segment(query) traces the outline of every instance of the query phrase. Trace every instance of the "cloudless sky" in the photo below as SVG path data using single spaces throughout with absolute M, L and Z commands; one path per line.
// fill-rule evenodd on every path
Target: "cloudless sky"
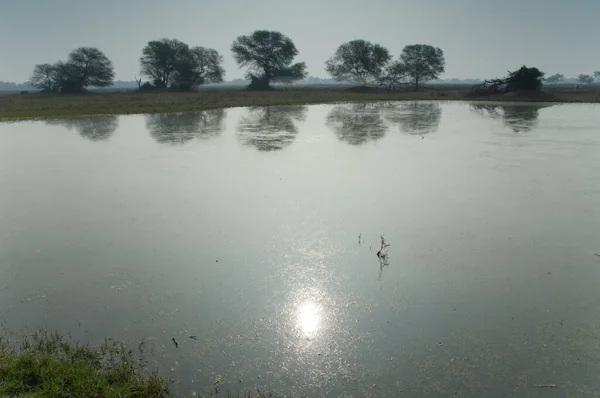
M 355 39 L 366 39 L 386 46 L 396 58 L 405 45 L 421 43 L 434 45 L 443 49 L 447 60 L 445 78 L 485 78 L 502 76 L 524 64 L 537 67 L 549 74 L 558 73 L 571 76 L 600 70 L 600 0 L 300 0 L 295 2 L 280 0 L 0 0 L 0 80 L 22 82 L 28 79 L 35 64 L 65 60 L 70 51 L 81 46 L 96 46 L 113 61 L 117 80 L 133 80 L 135 74 L 139 74 L 139 58 L 143 47 L 150 40 L 166 37 L 179 39 L 193 46 L 198 45 L 216 49 L 223 55 L 227 80 L 242 77 L 244 72 L 237 67 L 230 52 L 231 43 L 238 36 L 260 29 L 277 30 L 290 37 L 300 52 L 297 61 L 306 61 L 310 75 L 325 77 L 324 63 L 341 43 Z

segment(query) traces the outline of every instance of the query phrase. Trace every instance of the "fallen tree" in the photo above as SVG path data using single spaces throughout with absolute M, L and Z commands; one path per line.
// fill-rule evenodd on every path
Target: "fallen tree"
M 544 73 L 535 67 L 531 68 L 524 66 L 514 72 L 508 71 L 508 76 L 505 78 L 498 78 L 486 80 L 482 83 L 472 87 L 472 93 L 477 94 L 497 94 L 520 91 L 539 91 L 542 86 L 542 81 Z

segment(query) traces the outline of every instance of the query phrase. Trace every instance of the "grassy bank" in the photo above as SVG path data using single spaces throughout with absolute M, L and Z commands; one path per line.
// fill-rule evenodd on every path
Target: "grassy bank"
M 160 376 L 155 372 L 148 374 L 143 357 L 143 344 L 138 345 L 137 350 L 128 349 L 124 344 L 109 339 L 98 348 L 79 344 L 59 334 L 41 330 L 14 342 L 0 334 L 0 398 L 10 397 L 25 398 L 55 398 L 74 397 L 97 398 L 156 398 L 182 396 L 171 390 L 172 379 Z M 272 396 L 270 392 L 219 392 L 218 384 L 206 388 L 199 396 L 206 397 L 220 396 L 224 398 L 267 398 Z
M 253 106 L 332 103 L 358 101 L 393 100 L 465 100 L 573 102 L 600 102 L 600 89 L 596 87 L 585 87 L 577 90 L 571 87 L 565 88 L 550 88 L 536 96 L 510 94 L 472 98 L 468 86 L 441 85 L 439 86 L 428 86 L 418 92 L 412 91 L 364 91 L 332 86 L 297 86 L 289 88 L 281 88 L 270 91 L 249 91 L 244 88 L 212 88 L 190 93 L 167 92 L 145 93 L 132 91 L 110 92 L 94 92 L 78 95 L 62 95 L 33 93 L 22 95 L 13 93 L 0 95 L 0 119 L 11 119 L 79 115 L 110 114 L 166 113 L 230 107 Z
M 17 344 L 11 344 L 0 336 L 0 397 L 133 397 L 163 397 L 170 396 L 170 381 L 155 374 L 146 374 L 140 359 L 136 358 L 133 351 L 128 349 L 122 344 L 110 341 L 96 348 L 81 345 L 64 338 L 59 334 L 42 331 L 25 337 Z

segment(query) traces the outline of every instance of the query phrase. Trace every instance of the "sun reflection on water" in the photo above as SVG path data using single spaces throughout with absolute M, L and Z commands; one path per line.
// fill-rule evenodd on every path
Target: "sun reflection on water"
M 297 326 L 304 336 L 305 337 L 310 337 L 314 335 L 318 330 L 320 325 L 322 307 L 313 301 L 304 301 L 299 307 L 297 313 Z

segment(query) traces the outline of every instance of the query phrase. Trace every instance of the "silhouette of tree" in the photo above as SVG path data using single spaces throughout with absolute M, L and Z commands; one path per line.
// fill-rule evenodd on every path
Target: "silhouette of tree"
M 114 115 L 99 115 L 97 116 L 74 117 L 68 118 L 54 118 L 48 119 L 44 122 L 49 125 L 60 125 L 70 130 L 74 129 L 83 137 L 92 141 L 101 141 L 106 140 L 111 137 L 114 132 L 119 126 L 118 116 Z
M 375 141 L 384 137 L 388 129 L 383 117 L 381 103 L 355 103 L 335 106 L 326 118 L 326 125 L 334 131 L 338 139 L 352 145 L 360 145 L 370 141 Z
M 385 104 L 384 112 L 385 119 L 394 124 L 398 124 L 402 132 L 413 135 L 423 135 L 437 131 L 441 119 L 442 109 L 438 103 L 416 102 L 403 103 L 394 102 Z
M 66 65 L 70 71 L 69 78 L 77 88 L 83 88 L 91 86 L 98 87 L 105 87 L 113 85 L 114 76 L 114 72 L 112 63 L 101 51 L 96 48 L 88 47 L 82 47 L 70 52 Z
M 235 61 L 242 67 L 249 67 L 246 76 L 251 82 L 249 88 L 256 89 L 269 89 L 271 81 L 285 81 L 291 78 L 301 80 L 307 76 L 305 62 L 291 64 L 298 51 L 291 39 L 279 32 L 263 30 L 257 30 L 250 35 L 238 37 L 231 46 Z
M 223 57 L 215 50 L 202 47 L 195 47 L 181 53 L 181 58 L 175 62 L 175 69 L 172 78 L 172 87 L 181 90 L 193 90 L 205 84 L 222 82 L 225 71 L 222 65 Z
M 394 61 L 387 65 L 383 72 L 381 74 L 377 81 L 380 87 L 383 87 L 389 90 L 393 90 L 398 88 L 403 85 L 407 84 L 408 71 L 405 65 L 400 61 Z
M 188 45 L 176 39 L 172 39 L 162 38 L 164 39 L 150 41 L 142 50 L 142 56 L 140 59 L 141 73 L 152 80 L 152 84 L 158 88 L 166 88 L 170 86 L 173 74 L 175 73 L 177 62 L 183 58 L 189 53 L 189 49 Z
M 590 75 L 586 74 L 580 74 L 577 79 L 578 79 L 579 82 L 583 84 L 589 84 L 593 83 L 594 79 L 595 78 Z
M 437 77 L 445 71 L 445 61 L 443 52 L 440 48 L 429 45 L 421 44 L 409 45 L 405 46 L 400 56 L 400 61 L 403 65 L 407 75 L 415 86 L 418 91 L 420 82 L 439 78 Z
M 157 114 L 150 114 L 146 116 L 146 126 L 151 135 L 158 143 L 175 144 L 183 144 L 194 139 L 206 139 L 218 136 L 221 132 L 223 128 L 223 123 L 226 113 L 224 109 L 209 110 L 192 112 Z
M 294 140 L 298 131 L 293 121 L 304 121 L 306 112 L 306 106 L 296 106 L 281 106 L 253 107 L 247 110 L 247 114 L 241 118 L 238 128 L 238 138 L 243 145 L 256 147 L 260 151 L 269 151 L 280 150 L 290 145 Z
M 525 132 L 533 130 L 537 125 L 539 114 L 539 110 L 553 105 L 549 104 L 471 104 L 470 109 L 484 117 L 496 120 L 501 120 L 506 127 L 510 128 L 514 132 Z
M 386 65 L 391 58 L 388 49 L 378 44 L 363 40 L 353 40 L 339 46 L 335 53 L 330 59 L 326 61 L 326 71 L 338 81 L 349 81 L 364 85 L 375 83 L 382 73 Z
M 529 67 L 523 66 L 519 69 L 509 73 L 508 77 L 501 79 L 494 79 L 486 80 L 481 84 L 473 87 L 473 93 L 478 94 L 502 93 L 522 91 L 539 91 L 542 86 L 542 81 L 545 73 L 534 67 Z
M 58 70 L 57 65 L 52 65 L 47 63 L 45 64 L 40 64 L 35 66 L 31 77 L 29 80 L 28 84 L 41 90 L 47 92 L 54 92 L 59 91 L 60 87 L 60 80 L 58 74 Z
M 97 48 L 87 47 L 81 47 L 70 52 L 67 62 L 59 62 L 53 65 L 47 64 L 36 65 L 29 81 L 29 84 L 44 91 L 50 91 L 74 93 L 81 92 L 86 88 L 91 86 L 98 87 L 107 87 L 113 85 L 114 73 L 112 62 Z
M 545 81 L 551 84 L 555 84 L 560 82 L 564 80 L 564 75 L 560 74 L 555 74 L 546 78 Z

